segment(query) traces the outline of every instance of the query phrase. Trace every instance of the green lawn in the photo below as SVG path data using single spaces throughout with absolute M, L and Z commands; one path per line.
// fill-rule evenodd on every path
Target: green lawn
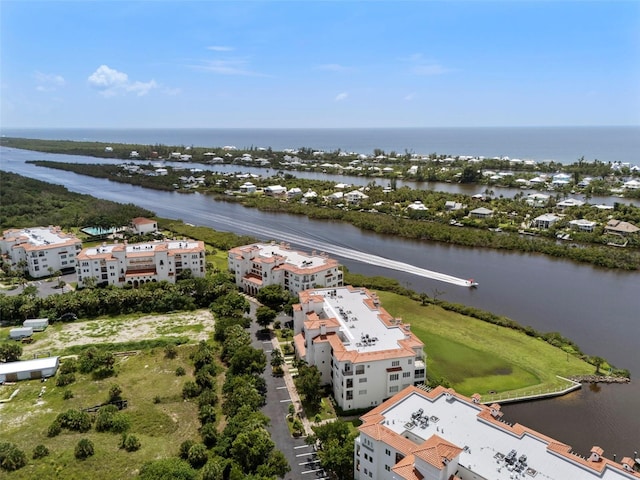
M 54 378 L 42 384 L 39 380 L 18 382 L 13 386 L 0 386 L 0 398 L 7 398 L 16 387 L 20 390 L 14 399 L 0 407 L 0 438 L 15 444 L 27 454 L 28 465 L 7 476 L 17 479 L 49 478 L 82 479 L 90 478 L 111 479 L 131 478 L 146 461 L 176 455 L 181 442 L 190 438 L 197 439 L 200 424 L 197 417 L 197 405 L 193 402 L 184 402 L 181 395 L 182 386 L 192 375 L 177 377 L 174 370 L 180 365 L 189 373 L 192 367 L 188 357 L 192 346 L 179 346 L 177 359 L 165 359 L 163 349 L 148 350 L 134 356 L 120 357 L 117 363 L 117 376 L 96 382 L 88 376 L 76 373 L 77 382 L 65 387 L 56 387 Z M 123 395 L 129 402 L 129 407 L 123 411 L 131 420 L 131 432 L 141 440 L 141 450 L 130 453 L 119 449 L 120 434 L 98 433 L 92 428 L 88 433 L 73 433 L 66 431 L 51 439 L 46 436 L 47 429 L 58 414 L 72 408 L 82 408 L 104 403 L 107 399 L 109 388 L 113 382 L 122 387 Z M 75 460 L 73 451 L 80 438 L 89 438 L 95 445 L 95 455 L 84 461 Z M 37 460 L 31 460 L 33 446 L 43 443 L 50 451 L 50 456 Z M 63 391 L 68 388 L 73 392 L 75 398 L 63 400 Z M 42 397 L 42 404 L 37 405 L 38 395 L 44 386 L 47 390 Z
M 395 317 L 401 317 L 405 323 L 411 323 L 411 330 L 424 342 L 427 359 L 427 370 L 430 377 L 443 377 L 449 380 L 456 391 L 466 395 L 480 392 L 486 400 L 489 391 L 520 393 L 557 388 L 567 383 L 555 377 L 594 373 L 593 366 L 556 348 L 541 340 L 507 328 L 500 327 L 433 306 L 423 306 L 418 302 L 393 293 L 378 291 L 382 306 Z

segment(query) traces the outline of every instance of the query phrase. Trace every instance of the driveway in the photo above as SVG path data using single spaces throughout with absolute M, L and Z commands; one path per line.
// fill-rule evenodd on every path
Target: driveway
M 288 377 L 273 377 L 270 362 L 271 352 L 277 342 L 259 333 L 260 328 L 254 320 L 251 325 L 250 329 L 253 347 L 264 351 L 267 357 L 267 365 L 264 375 L 267 387 L 266 405 L 262 408 L 262 412 L 272 420 L 268 429 L 278 449 L 282 452 L 289 463 L 291 470 L 284 478 L 288 480 L 313 479 L 317 480 L 328 479 L 323 470 L 321 469 L 313 446 L 307 445 L 304 437 L 298 438 L 292 437 L 289 431 L 286 418 L 288 414 L 289 404 L 294 403 L 300 410 L 300 403 L 291 378 L 287 371 Z M 251 304 L 251 317 L 255 320 L 255 311 L 258 305 L 254 299 L 247 297 Z

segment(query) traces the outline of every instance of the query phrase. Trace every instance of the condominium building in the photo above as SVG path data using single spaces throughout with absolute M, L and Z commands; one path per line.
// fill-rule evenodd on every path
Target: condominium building
M 424 382 L 426 376 L 425 357 L 422 343 L 410 330 L 410 326 L 393 317 L 381 307 L 378 296 L 366 289 L 346 286 L 336 288 L 312 289 L 299 293 L 300 303 L 295 305 L 293 313 L 294 333 L 294 343 L 297 356 L 319 369 L 323 384 L 331 385 L 336 403 L 344 410 L 367 408 L 377 405 L 408 386 Z
M 24 267 L 30 277 L 37 278 L 48 276 L 55 271 L 60 271 L 64 273 L 76 270 L 76 256 L 82 247 L 82 242 L 75 235 L 62 232 L 59 226 L 49 226 L 5 230 L 0 240 L 0 250 L 11 262 L 13 269 Z
M 83 249 L 78 256 L 77 272 L 78 276 L 78 284 L 81 288 L 90 277 L 94 278 L 97 284 L 104 284 L 120 286 L 127 284 L 137 287 L 142 284 L 150 282 L 168 281 L 174 283 L 177 276 L 189 269 L 193 277 L 205 277 L 205 249 L 203 241 L 187 240 L 164 240 L 158 241 L 132 244 L 124 243 L 104 244 L 100 246 Z
M 534 479 L 557 480 L 607 480 L 640 479 L 640 473 L 634 471 L 634 459 L 625 456 L 619 463 L 604 458 L 602 448 L 594 446 L 587 457 L 574 453 L 570 446 L 521 425 L 505 422 L 499 404 L 483 405 L 479 394 L 469 398 L 441 386 L 429 391 L 415 387 L 409 387 L 363 416 L 354 450 L 354 476 L 356 480 L 372 479 L 381 480 L 484 480 Z
M 237 286 L 250 295 L 254 295 L 264 286 L 278 284 L 295 295 L 302 291 L 318 286 L 323 287 L 337 287 L 342 285 L 342 272 L 339 268 L 339 263 L 325 254 L 316 254 L 315 251 L 309 254 L 291 249 L 288 244 L 271 242 L 273 243 L 257 243 L 233 248 L 228 253 L 228 269 L 234 273 Z

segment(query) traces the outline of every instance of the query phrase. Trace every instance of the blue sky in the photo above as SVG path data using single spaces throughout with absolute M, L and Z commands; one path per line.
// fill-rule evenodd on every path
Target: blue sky
M 640 1 L 478 1 L 322 1 L 253 2 L 181 1 L 108 2 L 0 0 L 0 125 L 7 127 L 400 127 L 441 126 L 640 125 Z

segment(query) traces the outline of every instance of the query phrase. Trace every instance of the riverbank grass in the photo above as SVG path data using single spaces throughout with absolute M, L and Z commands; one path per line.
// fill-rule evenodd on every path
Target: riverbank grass
M 423 306 L 420 302 L 389 292 L 377 291 L 384 308 L 395 317 L 401 317 L 404 322 L 411 324 L 412 331 L 424 342 L 427 359 L 427 371 L 430 378 L 445 378 L 455 390 L 465 395 L 479 393 L 485 398 L 497 393 L 503 396 L 522 395 L 528 392 L 545 392 L 567 387 L 569 383 L 557 377 L 594 373 L 593 366 L 542 340 L 508 328 L 498 326 L 442 309 L 433 305 Z

